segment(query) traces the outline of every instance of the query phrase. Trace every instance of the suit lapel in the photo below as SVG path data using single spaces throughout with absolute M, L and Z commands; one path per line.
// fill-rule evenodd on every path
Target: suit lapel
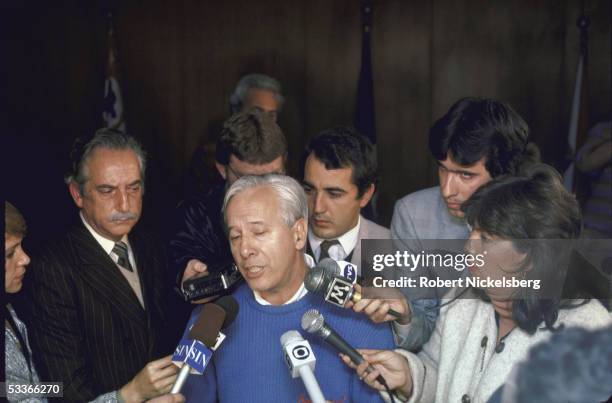
M 110 257 L 102 248 L 84 226 L 81 224 L 74 228 L 71 235 L 75 251 L 80 263 L 81 268 L 79 272 L 83 280 L 98 292 L 107 301 L 116 308 L 118 312 L 122 313 L 138 325 L 145 326 L 146 320 L 143 309 L 129 284 Z
M 367 226 L 368 224 L 366 219 L 362 216 L 360 216 L 360 226 L 358 234 L 357 241 L 353 250 L 351 258 L 351 263 L 357 266 L 358 270 L 358 274 L 361 275 L 361 239 L 367 238 Z
M 149 242 L 142 236 L 137 231 L 133 231 L 129 236 L 130 242 L 138 270 L 143 296 L 144 305 L 147 312 L 151 311 L 156 303 L 164 300 L 163 290 L 159 288 L 160 281 L 162 282 L 166 279 L 162 279 L 157 282 L 155 278 L 157 268 L 164 263 L 155 258 L 158 254 L 146 253 L 153 248 L 159 248 L 159 245 L 154 245 Z
M 159 326 L 163 326 L 169 321 L 168 312 L 168 303 L 170 303 L 169 289 L 165 288 L 164 284 L 171 284 L 172 280 L 170 277 L 165 277 L 166 271 L 167 257 L 163 250 L 159 251 L 160 245 L 157 241 L 144 235 L 136 229 L 129 234 L 130 244 L 132 248 L 137 266 L 143 294 L 143 300 L 146 308 L 145 312 L 148 329 L 149 347 L 149 355 L 152 356 L 156 354 L 155 349 L 159 347 L 160 337 Z M 151 253 L 154 249 L 155 253 Z

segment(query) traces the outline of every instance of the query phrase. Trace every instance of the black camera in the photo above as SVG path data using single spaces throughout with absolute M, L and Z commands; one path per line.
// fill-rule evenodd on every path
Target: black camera
M 188 302 L 212 296 L 226 294 L 231 290 L 231 288 L 243 279 L 235 264 L 230 264 L 221 270 L 211 273 L 207 276 L 187 280 L 183 283 L 182 296 Z

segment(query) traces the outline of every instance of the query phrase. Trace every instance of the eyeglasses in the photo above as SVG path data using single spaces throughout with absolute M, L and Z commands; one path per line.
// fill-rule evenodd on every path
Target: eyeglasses
M 236 171 L 236 170 L 232 168 L 230 163 L 229 162 L 226 166 L 228 170 L 232 173 L 235 178 L 237 179 L 242 178 L 240 177 L 247 175 L 242 173 Z

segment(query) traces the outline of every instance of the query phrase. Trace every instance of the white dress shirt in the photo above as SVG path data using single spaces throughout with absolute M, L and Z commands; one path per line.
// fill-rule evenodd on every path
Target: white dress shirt
M 137 297 L 142 307 L 144 308 L 144 303 L 140 281 L 134 256 L 128 240 L 128 236 L 124 235 L 120 241 L 123 242 L 127 245 L 128 255 L 129 261 L 134 271 L 130 271 L 117 264 L 119 257 L 112 251 L 115 246 L 115 242 L 104 237 L 97 233 L 88 223 L 81 212 L 80 215 L 83 224 L 102 248 L 111 258 L 127 281 Z
M 357 244 L 361 222 L 361 218 L 359 216 L 356 226 L 339 237 L 337 239 L 339 243 L 331 246 L 328 251 L 329 257 L 337 261 L 344 260 L 354 249 Z M 308 240 L 313 253 L 315 255 L 316 261 L 318 261 L 321 253 L 321 243 L 326 240 L 316 236 L 309 228 L 308 235 Z

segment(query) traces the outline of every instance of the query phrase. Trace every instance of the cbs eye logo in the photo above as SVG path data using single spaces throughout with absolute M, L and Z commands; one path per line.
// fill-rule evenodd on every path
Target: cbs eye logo
M 295 346 L 297 347 L 293 348 L 292 353 L 291 353 L 293 357 L 299 360 L 303 360 L 309 357 L 310 355 L 310 350 L 305 346 Z

